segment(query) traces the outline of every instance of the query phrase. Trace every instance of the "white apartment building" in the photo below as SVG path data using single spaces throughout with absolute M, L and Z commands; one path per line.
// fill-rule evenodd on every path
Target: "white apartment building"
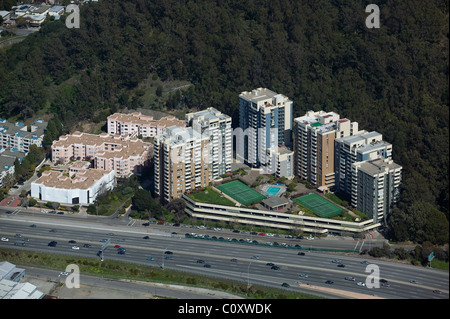
M 382 134 L 374 131 L 370 132 L 363 130 L 354 135 L 336 139 L 335 142 L 335 191 L 339 191 L 350 195 L 352 192 L 352 164 L 358 162 L 379 159 L 392 159 L 392 145 L 384 140 L 383 142 Z
M 34 144 L 38 146 L 38 147 L 42 147 L 42 143 L 48 122 L 41 119 L 36 120 L 30 125 L 25 125 L 24 123 L 20 122 L 11 123 L 4 119 L 0 119 L 0 147 L 4 148 L 9 149 L 14 152 L 16 151 L 28 153 L 30 146 Z
M 373 219 L 374 223 L 380 222 L 385 220 L 391 208 L 398 200 L 400 193 L 401 173 L 402 167 L 394 162 L 390 159 L 378 159 L 360 162 L 352 164 L 352 185 L 351 202 L 353 207 L 362 212 Z
M 65 164 L 72 160 L 94 160 L 94 168 L 105 170 L 114 170 L 117 177 L 127 177 L 133 174 L 140 175 L 143 167 L 148 166 L 151 144 L 143 142 L 142 140 L 134 137 L 116 135 L 112 136 L 106 133 L 98 135 L 76 132 L 75 133 L 61 136 L 58 141 L 54 141 L 52 145 L 52 163 L 60 162 Z
M 94 202 L 98 196 L 106 191 L 114 188 L 115 180 L 115 172 L 112 170 L 108 171 L 95 169 L 76 169 L 76 171 L 70 171 L 64 172 L 51 170 L 43 172 L 40 178 L 31 183 L 31 196 L 39 200 L 57 202 L 63 204 L 90 204 Z
M 154 178 L 155 192 L 162 202 L 168 202 L 175 198 L 180 198 L 185 192 L 207 186 L 211 179 L 211 174 L 209 169 L 210 160 L 209 137 L 203 136 L 192 128 L 182 128 L 175 126 L 168 128 L 165 134 L 155 136 L 154 141 Z
M 190 113 L 185 116 L 187 126 L 191 127 L 197 132 L 209 139 L 209 158 L 211 159 L 209 164 L 210 178 L 215 179 L 221 175 L 231 171 L 232 157 L 233 150 L 232 147 L 232 120 L 230 116 L 223 114 L 214 108 L 211 107 L 199 112 Z
M 335 183 L 335 165 L 334 161 L 335 139 L 353 135 L 358 132 L 358 122 L 351 122 L 345 118 L 341 120 L 339 114 L 332 112 L 316 111 L 318 112 L 310 111 L 303 116 L 294 119 L 294 137 L 295 175 L 310 182 L 317 187 L 324 187 L 332 190 Z
M 265 167 L 271 162 L 267 155 L 267 149 L 272 149 L 271 153 L 275 152 L 278 146 L 283 146 L 292 147 L 291 133 L 292 129 L 293 107 L 293 102 L 287 97 L 265 88 L 259 88 L 249 92 L 245 91 L 239 95 L 240 111 L 240 115 L 239 125 L 242 132 L 237 135 L 237 151 L 236 158 L 239 162 L 243 162 L 254 168 L 259 168 L 270 173 L 274 173 Z
M 124 136 L 128 135 L 132 136 L 153 137 L 157 135 L 165 133 L 166 128 L 175 125 L 181 127 L 185 127 L 185 122 L 173 116 L 168 116 L 164 117 L 159 120 L 154 120 L 152 116 L 144 115 L 138 112 L 128 114 L 120 113 L 115 113 L 107 117 L 107 132 L 111 135 L 119 135 Z

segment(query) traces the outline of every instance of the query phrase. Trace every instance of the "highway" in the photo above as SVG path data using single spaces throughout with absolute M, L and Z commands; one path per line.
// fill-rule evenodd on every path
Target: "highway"
M 290 284 L 288 289 L 330 298 L 351 298 L 355 294 L 363 298 L 414 299 L 448 299 L 448 272 L 428 268 L 383 261 L 362 256 L 306 251 L 304 255 L 298 255 L 299 250 L 279 247 L 267 247 L 234 242 L 224 242 L 185 238 L 185 233 L 206 234 L 206 230 L 156 225 L 134 227 L 125 221 L 120 223 L 110 219 L 82 218 L 71 218 L 65 216 L 23 212 L 6 213 L 3 209 L 0 213 L 0 237 L 7 237 L 10 241 L 0 241 L 0 248 L 5 247 L 95 257 L 102 244 L 102 239 L 111 239 L 111 243 L 104 252 L 104 259 L 119 260 L 216 277 L 237 280 L 248 283 L 280 288 L 283 283 Z M 381 278 L 388 281 L 388 285 L 370 289 L 365 286 L 358 286 L 358 282 L 365 283 L 370 271 L 365 271 L 368 264 L 375 264 L 379 269 Z M 297 242 L 304 247 L 308 245 L 330 245 L 338 243 L 342 246 L 354 246 L 355 242 L 344 244 L 342 240 L 319 241 L 295 240 L 279 238 L 280 243 L 291 243 Z M 244 239 L 248 234 L 234 233 L 229 230 L 216 231 L 210 230 L 211 235 L 215 233 L 217 237 Z M 14 246 L 15 240 L 29 238 L 25 247 Z M 265 236 L 252 236 L 260 242 L 275 241 Z M 125 254 L 121 255 L 115 245 L 125 248 Z M 53 240 L 58 242 L 55 247 L 49 247 L 48 243 Z M 85 243 L 90 244 L 89 248 L 83 247 Z M 22 238 L 15 238 L 16 234 L 20 234 Z M 71 249 L 78 246 L 79 250 Z

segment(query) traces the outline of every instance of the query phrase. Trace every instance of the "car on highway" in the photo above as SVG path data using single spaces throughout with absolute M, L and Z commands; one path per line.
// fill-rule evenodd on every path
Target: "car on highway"
M 361 265 L 362 264 L 368 265 L 369 263 L 370 262 L 363 260 L 365 261 L 361 261 Z
M 439 290 L 433 290 L 433 293 L 437 294 L 441 294 L 441 291 Z
M 8 238 L 4 237 L 3 238 L 2 236 L 1 241 L 7 242 L 10 240 Z
M 124 255 L 125 253 L 125 251 L 123 250 L 118 250 L 118 254 Z
M 155 223 L 158 225 L 164 225 L 164 222 L 160 221 L 160 222 Z
M 152 257 L 147 257 L 146 260 L 149 261 L 153 261 L 156 260 Z
M 306 273 L 302 273 L 298 275 L 303 278 L 308 278 L 308 275 Z
M 343 264 L 338 264 L 337 267 L 343 268 L 346 266 Z
M 287 283 L 282 283 L 282 285 L 281 286 L 286 288 L 290 288 L 290 285 Z
M 420 283 L 416 280 L 410 280 L 410 283 L 418 284 Z
M 265 264 L 267 265 L 265 266 L 274 266 L 275 264 L 270 262 Z
M 332 284 L 334 284 L 334 282 L 330 280 L 328 280 L 324 283 L 331 285 Z
M 280 268 L 281 267 L 275 265 L 270 268 L 274 270 L 279 270 Z
M 355 277 L 351 276 L 347 276 L 346 275 L 345 280 L 350 281 L 355 281 Z
M 23 236 L 20 234 L 15 234 L 16 239 L 17 238 L 21 238 Z
M 211 268 L 211 265 L 209 264 L 203 264 L 205 265 L 203 267 L 207 268 Z
M 75 240 L 72 240 L 68 241 L 68 243 L 74 244 L 77 242 Z
M 143 239 L 150 239 L 150 237 L 148 236 L 144 236 Z
M 89 248 L 92 246 L 89 244 L 84 244 L 83 247 L 85 248 Z
M 341 260 L 339 259 L 335 259 L 330 262 L 334 263 L 341 263 Z
M 250 258 L 252 259 L 259 260 L 259 256 L 255 255 Z
M 61 272 L 60 275 L 63 276 L 68 276 L 69 274 L 70 273 L 63 271 L 65 272 Z
M 54 247 L 58 244 L 57 243 L 56 241 L 53 241 L 49 242 L 48 246 L 53 247 Z
M 235 258 L 233 258 L 229 261 L 233 262 L 237 262 L 238 260 Z
M 121 246 L 119 245 L 115 245 L 114 248 L 121 248 Z
M 197 263 L 204 264 L 205 262 L 206 261 L 200 259 L 196 261 Z
M 53 232 L 51 233 L 58 232 L 54 229 L 50 229 L 49 232 Z
M 300 252 L 296 255 L 299 255 L 304 256 L 306 254 L 304 252 Z
M 34 224 L 33 224 L 28 227 L 34 228 L 38 227 Z
M 173 254 L 173 252 L 172 251 L 168 251 L 168 250 L 163 253 L 169 255 Z
M 72 250 L 78 250 L 81 249 L 77 246 L 72 246 Z
M 357 283 L 358 286 L 365 286 L 365 283 L 360 281 L 360 282 Z

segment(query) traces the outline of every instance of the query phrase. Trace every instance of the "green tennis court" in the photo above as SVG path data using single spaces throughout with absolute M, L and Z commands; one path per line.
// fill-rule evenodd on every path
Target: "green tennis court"
M 267 197 L 250 188 L 243 183 L 239 181 L 234 181 L 215 187 L 232 198 L 244 205 L 250 204 L 254 202 L 263 200 Z
M 337 215 L 341 213 L 342 209 L 327 200 L 316 194 L 313 193 L 311 194 L 294 199 L 297 202 L 307 208 L 318 214 L 320 217 L 327 218 Z

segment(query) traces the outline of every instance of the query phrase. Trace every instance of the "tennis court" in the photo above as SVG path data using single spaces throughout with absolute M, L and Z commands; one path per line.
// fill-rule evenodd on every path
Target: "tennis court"
M 267 197 L 250 188 L 243 183 L 239 181 L 234 181 L 215 187 L 232 198 L 244 205 L 250 204 L 254 202 L 263 200 Z
M 327 218 L 340 214 L 343 209 L 333 204 L 327 200 L 316 194 L 313 193 L 311 194 L 294 199 L 297 202 L 307 208 L 318 214 L 320 217 Z

